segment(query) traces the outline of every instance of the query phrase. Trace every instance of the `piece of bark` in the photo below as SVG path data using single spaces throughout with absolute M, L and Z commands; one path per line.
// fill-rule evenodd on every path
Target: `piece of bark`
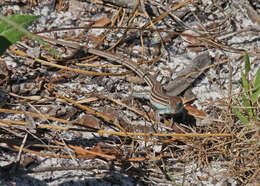
M 210 65 L 211 61 L 210 57 L 208 52 L 206 52 L 202 54 L 193 59 L 190 65 L 188 65 L 179 73 L 178 77 L 171 81 L 168 85 L 164 86 L 165 92 L 167 95 L 172 96 L 176 96 L 183 92 L 185 90 L 201 75 L 203 71 L 198 72 L 198 70 Z M 197 72 L 194 74 L 193 74 L 187 78 L 184 78 L 189 74 L 193 72 Z

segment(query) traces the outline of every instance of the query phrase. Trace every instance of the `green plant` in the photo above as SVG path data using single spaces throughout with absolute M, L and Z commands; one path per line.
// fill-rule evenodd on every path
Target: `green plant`
M 241 71 L 241 76 L 242 86 L 243 92 L 239 101 L 240 102 L 241 102 L 243 107 L 245 108 L 241 112 L 238 108 L 232 107 L 232 110 L 241 121 L 245 124 L 249 124 L 253 122 L 254 121 L 259 120 L 258 109 L 259 111 L 258 99 L 260 92 L 260 66 L 259 68 L 256 75 L 255 79 L 253 80 L 250 79 L 249 73 L 251 69 L 251 66 L 249 57 L 247 53 L 246 52 L 244 56 L 245 66 L 245 72 Z
M 1 45 L 0 50 L 0 55 L 2 55 L 6 50 L 9 46 L 16 43 L 16 41 L 20 40 L 23 35 L 29 31 L 24 30 L 37 19 L 37 16 L 27 15 L 16 15 L 4 16 L 0 15 L 0 41 Z
M 16 15 L 4 16 L 0 14 L 0 44 L 1 42 L 0 51 L 0 56 L 4 53 L 9 46 L 16 43 L 19 39 L 20 40 L 23 35 L 26 35 L 27 37 L 32 39 L 36 41 L 42 46 L 46 48 L 54 55 L 58 56 L 57 52 L 44 43 L 44 41 L 43 41 L 35 35 L 26 30 L 26 28 L 34 22 L 38 17 L 33 15 Z

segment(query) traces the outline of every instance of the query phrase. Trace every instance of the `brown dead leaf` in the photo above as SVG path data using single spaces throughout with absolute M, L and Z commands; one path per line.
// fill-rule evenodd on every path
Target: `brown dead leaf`
M 111 20 L 106 17 L 105 17 L 103 18 L 102 18 L 96 21 L 92 26 L 95 27 L 103 27 L 109 24 Z
M 208 181 L 208 178 L 207 177 L 197 176 L 198 180 L 203 181 Z
M 187 110 L 190 115 L 201 117 L 206 117 L 206 113 L 201 110 L 198 110 L 198 109 L 194 107 L 189 104 L 188 103 L 185 107 L 186 111 Z
M 88 157 L 92 156 L 90 157 L 95 157 L 96 155 L 91 153 L 90 155 L 89 151 L 97 153 L 104 153 L 99 145 L 96 146 L 91 149 L 85 149 L 79 146 L 75 146 L 69 145 L 70 148 L 74 149 L 75 153 L 79 155 L 87 155 Z
M 109 117 L 111 120 L 116 121 L 114 120 L 118 119 L 119 115 L 118 117 L 118 110 L 114 109 L 110 107 L 109 108 L 107 107 L 103 107 L 105 108 L 101 108 L 101 112 L 107 117 Z
M 70 144 L 70 148 L 73 148 L 75 153 L 78 155 L 76 156 L 85 156 L 87 158 L 93 158 L 97 156 L 94 154 L 90 154 L 83 148 L 79 146 L 71 146 Z
M 115 159 L 115 156 L 108 155 L 102 150 L 100 145 L 98 145 L 94 147 L 91 149 L 85 149 L 79 146 L 75 146 L 69 145 L 70 148 L 74 149 L 74 150 L 78 157 L 90 158 L 94 158 L 98 156 L 101 157 L 109 159 Z
M 189 46 L 187 46 L 187 50 L 191 52 L 199 53 L 206 50 L 205 49 L 204 47 L 195 47 L 191 45 Z
M 99 128 L 100 127 L 99 124 L 99 120 L 96 118 L 92 116 L 88 115 L 83 115 L 82 117 L 77 120 L 77 122 L 81 125 L 95 128 Z

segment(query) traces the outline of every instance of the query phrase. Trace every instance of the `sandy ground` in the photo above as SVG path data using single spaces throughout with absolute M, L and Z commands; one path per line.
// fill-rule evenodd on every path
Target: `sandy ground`
M 215 4 L 211 1 L 204 1 L 186 5 L 181 9 L 173 13 L 182 19 L 185 26 L 180 22 L 178 23 L 170 16 L 159 22 L 156 28 L 188 33 L 189 28 L 203 31 L 203 27 L 209 30 L 211 24 L 219 29 L 211 32 L 220 33 L 217 39 L 222 40 L 222 44 L 230 47 L 225 49 L 221 46 L 206 46 L 190 48 L 186 38 L 178 36 L 169 36 L 168 32 L 160 34 L 165 39 L 165 45 L 166 49 L 163 53 L 161 59 L 153 66 L 151 71 L 155 74 L 159 72 L 157 80 L 166 85 L 179 74 L 195 57 L 204 52 L 208 51 L 213 64 L 229 59 L 231 64 L 224 63 L 208 70 L 192 84 L 192 92 L 197 98 L 193 106 L 207 113 L 216 105 L 220 107 L 223 102 L 219 101 L 228 97 L 229 89 L 229 69 L 232 68 L 232 94 L 238 93 L 240 86 L 240 71 L 243 61 L 241 56 L 242 52 L 236 51 L 232 48 L 250 51 L 256 51 L 259 47 L 260 13 L 260 1 L 240 1 L 219 1 Z M 24 153 L 22 159 L 30 157 L 35 159 L 32 164 L 25 170 L 32 169 L 42 170 L 34 174 L 29 173 L 0 180 L 0 185 L 60 185 L 64 186 L 89 185 L 182 185 L 230 185 L 237 185 L 241 184 L 237 178 L 228 175 L 228 165 L 219 159 L 208 163 L 208 165 L 199 167 L 196 161 L 192 159 L 188 162 L 180 161 L 178 157 L 167 160 L 173 181 L 161 173 L 159 167 L 163 165 L 153 160 L 149 160 L 147 164 L 154 164 L 157 171 L 149 172 L 149 166 L 133 162 L 120 165 L 116 162 L 100 158 L 88 159 L 70 159 L 54 158 Z M 70 1 L 58 1 L 50 0 L 42 1 L 31 7 L 27 1 L 1 1 L 0 11 L 3 15 L 9 13 L 20 14 L 29 14 L 38 15 L 39 19 L 30 27 L 30 31 L 39 32 L 45 30 L 82 26 L 87 26 L 93 23 L 98 26 L 103 24 L 106 18 L 113 19 L 119 8 L 87 1 L 74 0 Z M 99 93 L 117 98 L 127 99 L 131 92 L 130 87 L 136 90 L 149 90 L 147 86 L 135 80 L 135 85 L 124 82 L 132 77 L 108 77 L 96 78 L 80 75 L 73 80 L 64 82 L 59 83 L 59 89 L 69 90 L 73 96 L 76 91 L 74 99 L 80 100 L 84 99 L 85 95 Z M 119 52 L 126 45 L 130 51 L 123 51 L 127 55 L 134 55 L 133 60 L 139 59 L 144 56 L 148 59 L 157 54 L 159 40 L 155 32 L 148 32 L 144 34 L 144 41 L 145 48 L 151 50 L 143 55 L 140 41 L 136 31 L 129 30 L 120 47 Z M 46 76 L 54 78 L 58 76 L 52 71 L 46 71 L 46 66 L 33 67 L 33 62 L 15 55 L 9 52 L 0 59 L 5 62 L 8 68 L 16 71 L 12 77 L 15 81 L 27 82 L 37 70 Z M 97 45 L 98 38 L 108 29 L 91 29 L 83 31 L 79 30 L 53 32 L 40 34 L 51 38 L 64 36 L 64 41 L 68 41 L 68 38 L 76 38 L 75 42 L 92 47 Z M 91 147 L 103 138 L 90 132 L 63 131 L 55 133 L 63 140 L 70 140 L 73 145 L 79 144 L 86 147 Z M 120 112 L 122 118 L 134 125 L 143 125 L 145 120 L 140 120 L 134 113 L 121 108 L 115 109 L 105 105 L 102 111 L 113 117 L 113 111 Z M 9 149 L 1 140 L 0 155 L 0 166 L 5 166 L 15 161 L 18 153 Z M 46 52 L 36 44 L 20 41 L 15 46 L 20 49 L 25 49 L 28 56 L 38 57 Z M 119 30 L 109 34 L 106 40 L 100 49 L 109 47 L 123 35 L 123 31 Z M 63 117 L 74 110 L 63 103 L 53 103 L 52 108 Z M 253 63 L 251 72 L 253 76 L 259 67 L 259 56 L 252 54 L 251 59 Z M 162 11 L 169 8 L 159 1 L 155 1 L 151 4 Z M 133 27 L 140 26 L 148 21 L 143 17 L 137 18 Z M 0 119 L 20 120 L 19 116 L 3 114 Z M 121 26 L 125 26 L 127 18 L 131 15 L 132 9 L 127 8 L 125 17 Z M 63 57 L 70 56 L 74 51 L 59 49 Z M 21 95 L 32 96 L 40 93 L 22 93 L 11 88 L 12 92 Z M 9 109 L 21 110 L 21 103 L 9 105 Z M 154 148 L 154 155 L 163 148 L 159 145 L 152 145 L 147 143 Z M 111 72 L 119 73 L 125 70 L 112 67 Z M 44 171 L 46 167 L 51 168 L 58 167 L 63 170 Z M 111 142 L 111 149 L 113 146 L 112 141 L 120 139 L 107 137 L 106 140 Z M 100 103 L 91 105 L 95 109 L 100 109 Z M 55 136 L 48 135 L 46 139 L 51 140 Z M 84 113 L 78 113 L 77 117 L 83 117 Z M 1 139 L 5 138 L 4 132 L 0 134 Z M 48 110 L 44 105 L 41 111 Z M 211 124 L 207 121 L 202 126 Z M 86 67 L 87 70 L 94 70 L 90 67 Z M 80 170 L 70 170 L 78 167 Z M 99 68 L 100 73 L 104 70 Z M 36 89 L 34 84 L 32 90 Z M 150 108 L 147 105 L 144 109 Z M 2 167 L 1 172 L 5 171 Z

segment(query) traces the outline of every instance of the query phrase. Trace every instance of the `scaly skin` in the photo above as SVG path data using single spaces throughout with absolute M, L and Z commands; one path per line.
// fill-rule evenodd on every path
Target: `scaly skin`
M 88 51 L 90 53 L 116 62 L 130 69 L 135 72 L 138 76 L 144 79 L 147 84 L 151 87 L 151 91 L 148 93 L 138 93 L 133 95 L 136 97 L 147 99 L 149 99 L 152 105 L 156 107 L 158 109 L 157 112 L 158 118 L 160 114 L 176 114 L 182 112 L 183 108 L 183 104 L 181 98 L 177 96 L 169 96 L 165 94 L 160 83 L 157 82 L 151 75 L 146 73 L 142 68 L 138 66 L 133 62 L 129 59 L 106 52 L 101 51 L 99 50 L 90 48 Z

